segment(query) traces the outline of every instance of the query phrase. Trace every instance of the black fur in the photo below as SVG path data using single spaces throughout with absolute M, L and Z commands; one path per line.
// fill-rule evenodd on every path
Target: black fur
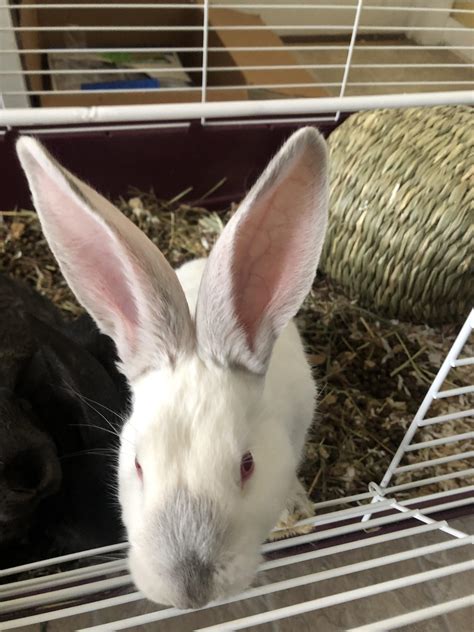
M 73 322 L 65 321 L 55 306 L 25 285 L 0 274 L 0 568 L 115 542 L 122 538 L 122 528 L 117 504 L 113 492 L 119 432 L 127 410 L 129 393 L 125 379 L 116 368 L 116 351 L 113 342 L 99 332 L 91 319 L 86 315 Z

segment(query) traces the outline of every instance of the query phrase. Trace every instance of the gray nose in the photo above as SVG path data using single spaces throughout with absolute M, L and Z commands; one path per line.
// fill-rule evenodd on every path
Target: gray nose
M 181 597 L 177 600 L 176 607 L 184 609 L 192 609 L 204 607 L 212 598 L 214 567 L 208 562 L 202 561 L 197 553 L 190 553 L 184 559 L 179 567 L 180 581 L 182 588 Z

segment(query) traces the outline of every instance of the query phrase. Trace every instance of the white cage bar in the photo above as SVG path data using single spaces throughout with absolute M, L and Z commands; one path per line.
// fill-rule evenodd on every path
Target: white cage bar
M 7 127 L 23 127 L 35 125 L 50 126 L 54 125 L 103 124 L 120 123 L 124 121 L 150 122 L 155 121 L 188 121 L 196 118 L 217 119 L 235 118 L 256 116 L 260 117 L 309 115 L 313 115 L 342 111 L 349 112 L 376 109 L 383 107 L 403 107 L 466 104 L 474 105 L 474 93 L 467 91 L 422 93 L 416 95 L 396 94 L 386 96 L 375 95 L 369 99 L 364 96 L 320 99 L 284 99 L 273 102 L 265 101 L 250 102 L 246 101 L 210 103 L 183 103 L 178 106 L 172 104 L 125 106 L 111 106 L 22 109 L 8 109 L 0 110 L 0 125 Z

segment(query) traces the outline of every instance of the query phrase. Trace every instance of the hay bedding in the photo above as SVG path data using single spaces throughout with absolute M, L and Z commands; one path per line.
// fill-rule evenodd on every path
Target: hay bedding
M 315 375 L 320 384 L 320 397 L 316 419 L 308 437 L 301 474 L 313 500 L 319 501 L 367 491 L 368 482 L 380 481 L 427 389 L 434 377 L 458 330 L 458 325 L 433 328 L 383 319 L 347 298 L 339 287 L 324 275 L 319 275 L 309 296 L 299 315 L 299 320 Z M 119 208 L 143 230 L 162 251 L 174 267 L 194 257 L 206 256 L 234 208 L 221 215 L 178 203 L 179 199 L 169 202 L 160 201 L 154 194 L 133 191 L 130 198 L 117 200 Z M 41 233 L 35 213 L 29 210 L 0 211 L 0 269 L 26 281 L 49 298 L 71 317 L 76 317 L 81 310 L 65 283 Z M 420 441 L 470 431 L 473 427 L 468 419 L 426 428 L 415 437 Z M 397 483 L 469 467 L 467 462 L 450 462 L 424 472 L 408 472 L 397 478 Z M 432 458 L 474 449 L 474 442 L 465 442 L 423 450 L 423 459 Z M 438 401 L 431 411 L 435 415 L 473 406 L 466 396 Z M 468 385 L 468 367 L 459 368 L 447 387 Z M 457 487 L 457 480 L 441 483 L 445 489 Z

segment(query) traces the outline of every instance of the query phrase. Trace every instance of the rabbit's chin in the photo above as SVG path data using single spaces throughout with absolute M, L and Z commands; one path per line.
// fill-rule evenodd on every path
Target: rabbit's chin
M 206 591 L 203 584 L 203 591 L 199 594 L 188 595 L 181 582 L 177 581 L 177 574 L 171 570 L 152 566 L 146 552 L 131 546 L 129 554 L 129 566 L 135 585 L 149 600 L 161 605 L 172 606 L 181 609 L 194 609 L 204 607 L 210 603 L 225 600 L 238 594 L 247 588 L 255 577 L 261 558 L 256 550 L 254 555 L 244 554 L 237 554 L 229 555 L 227 560 L 223 560 L 216 565 Z

